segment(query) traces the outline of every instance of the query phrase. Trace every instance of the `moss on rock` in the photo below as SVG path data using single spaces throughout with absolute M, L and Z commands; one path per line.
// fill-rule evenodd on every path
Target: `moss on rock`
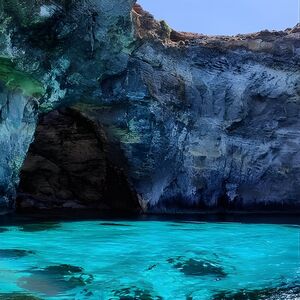
M 18 70 L 13 62 L 9 58 L 0 57 L 0 81 L 4 82 L 7 87 L 12 90 L 20 89 L 24 95 L 29 96 L 38 97 L 42 96 L 45 92 L 43 85 L 38 81 L 27 74 L 23 72 Z

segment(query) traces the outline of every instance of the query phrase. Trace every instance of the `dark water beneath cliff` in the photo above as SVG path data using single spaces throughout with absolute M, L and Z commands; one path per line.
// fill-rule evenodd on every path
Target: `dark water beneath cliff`
M 275 224 L 228 222 L 209 222 L 191 221 L 183 218 L 164 220 L 151 219 L 146 221 L 138 220 L 110 220 L 31 222 L 2 224 L 0 228 L 0 299 L 71 299 L 188 299 L 209 299 L 213 300 L 228 299 L 300 299 L 300 226 L 295 224 Z

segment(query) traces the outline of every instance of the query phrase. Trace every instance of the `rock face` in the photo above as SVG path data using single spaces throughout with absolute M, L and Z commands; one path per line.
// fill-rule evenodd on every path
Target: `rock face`
M 8 90 L 5 86 L 0 85 L 0 152 L 1 150 L 0 161 L 0 213 L 8 211 L 14 208 L 14 203 L 10 200 L 15 198 L 16 194 L 16 190 L 19 180 L 19 171 L 22 166 L 24 157 L 25 157 L 32 139 L 36 125 L 36 113 L 35 111 L 36 103 L 33 98 L 27 97 L 16 91 L 15 92 Z
M 111 0 L 107 1 L 85 0 L 76 1 L 66 0 L 43 1 L 27 0 L 2 0 L 0 4 L 0 81 L 9 93 L 18 93 L 25 104 L 30 99 L 36 104 L 32 109 L 34 115 L 52 110 L 57 106 L 79 101 L 93 101 L 100 102 L 101 94 L 99 83 L 103 79 L 121 72 L 126 69 L 133 36 L 131 18 L 132 0 Z M 36 122 L 25 118 L 20 113 L 15 116 L 9 114 L 0 120 L 0 126 L 1 162 L 0 185 L 1 189 L 0 198 L 0 206 L 10 207 L 14 205 L 14 201 L 19 172 L 26 155 L 27 150 L 32 139 Z M 25 105 L 20 102 L 19 106 L 14 108 L 20 112 Z M 8 124 L 18 124 L 11 128 Z M 21 149 L 15 152 L 11 149 Z
M 35 139 L 30 148 L 21 173 L 21 180 L 19 188 L 19 196 L 17 200 L 17 206 L 18 210 L 31 209 L 57 209 L 62 208 L 85 209 L 113 210 L 122 211 L 139 211 L 139 203 L 122 170 L 109 161 L 106 146 L 106 137 L 100 126 L 91 122 L 74 109 L 62 109 L 51 112 L 41 118 L 35 134 Z
M 169 28 L 165 22 L 156 22 L 152 16 L 130 0 L 81 1 L 52 1 L 50 6 L 46 0 L 32 6 L 36 22 L 25 23 L 26 9 L 22 14 L 14 12 L 7 5 L 2 9 L 6 18 L 2 23 L 0 54 L 14 59 L 17 69 L 36 78 L 43 86 L 45 93 L 31 93 L 30 98 L 39 99 L 39 112 L 49 111 L 59 105 L 69 106 L 77 102 L 76 111 L 92 124 L 100 124 L 107 141 L 108 159 L 115 166 L 123 169 L 144 209 L 152 211 L 199 210 L 204 208 L 272 210 L 300 209 L 300 26 L 280 32 L 265 31 L 256 34 L 231 37 L 214 37 L 176 32 Z M 30 148 L 29 167 L 25 163 L 21 187 L 21 191 L 43 198 L 59 200 L 59 207 L 73 200 L 77 190 L 70 191 L 70 185 L 45 184 L 48 170 L 37 175 L 38 160 L 32 165 L 36 154 L 49 159 L 43 151 L 47 150 L 52 137 L 48 137 L 49 125 L 56 118 L 72 124 L 77 121 L 59 111 L 42 119 L 37 135 L 37 142 Z M 63 162 L 73 167 L 73 158 L 81 160 L 81 154 L 70 146 L 67 150 L 57 141 L 70 140 L 66 137 L 57 139 L 55 153 L 66 155 L 60 157 L 51 172 Z M 97 187 L 91 187 L 93 196 L 97 193 L 103 195 L 105 173 L 93 168 L 86 173 L 93 183 L 94 171 L 97 175 Z M 41 184 L 28 184 L 28 174 Z M 75 200 L 81 206 L 84 197 Z M 98 146 L 91 153 L 101 152 Z M 75 167 L 71 176 L 77 177 Z M 98 159 L 104 164 L 103 159 L 99 153 Z M 26 138 L 31 139 L 31 131 Z
M 264 32 L 255 35 L 230 38 L 212 38 L 187 35 L 187 40 L 183 43 L 179 41 L 174 42 L 164 34 L 158 35 L 162 25 L 155 23 L 147 13 L 139 12 L 137 24 L 147 24 L 147 35 L 142 31 L 143 44 L 132 54 L 129 64 L 128 71 L 123 79 L 115 82 L 107 92 L 107 97 L 127 104 L 123 110 L 123 129 L 128 131 L 127 135 L 136 137 L 132 142 L 125 141 L 122 145 L 131 165 L 131 176 L 138 190 L 146 201 L 150 209 L 172 209 L 212 207 L 234 209 L 280 209 L 300 207 L 300 132 L 300 93 L 300 27 L 278 33 Z M 119 117 L 109 121 L 109 125 L 114 124 L 122 126 Z M 120 89 L 120 82 L 124 83 Z

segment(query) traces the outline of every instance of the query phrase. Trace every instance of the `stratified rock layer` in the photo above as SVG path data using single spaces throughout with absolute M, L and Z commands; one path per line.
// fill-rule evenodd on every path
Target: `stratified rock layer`
M 45 91 L 25 96 L 39 100 L 41 111 L 50 110 L 60 105 L 67 106 L 76 102 L 76 109 L 93 124 L 100 124 L 107 138 L 109 160 L 115 165 L 124 169 L 128 180 L 135 190 L 144 210 L 162 211 L 197 210 L 205 208 L 271 210 L 300 209 L 300 30 L 299 26 L 279 32 L 264 31 L 259 33 L 232 37 L 212 37 L 172 31 L 165 22 L 158 22 L 132 0 L 86 1 L 55 1 L 51 5 L 46 1 L 33 5 L 34 22 L 27 22 L 26 12 L 15 14 L 7 4 L 3 8 L 5 20 L 0 38 L 1 54 L 14 59 L 19 70 L 34 77 L 42 84 Z M 41 148 L 46 147 L 46 141 L 38 143 Z M 71 158 L 73 149 L 69 147 L 67 154 Z M 10 152 L 4 152 L 4 157 L 8 157 Z M 3 188 L 9 184 L 3 180 Z M 91 179 L 95 170 L 90 170 Z M 37 181 L 46 176 L 41 174 Z

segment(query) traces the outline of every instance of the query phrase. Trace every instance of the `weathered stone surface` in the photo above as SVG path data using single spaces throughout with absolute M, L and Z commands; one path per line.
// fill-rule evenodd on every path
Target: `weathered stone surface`
M 11 91 L 1 84 L 0 87 L 0 153 L 1 151 L 0 160 L 0 213 L 14 209 L 14 204 L 11 200 L 15 198 L 16 190 L 19 180 L 19 171 L 22 165 L 33 137 L 36 126 L 36 100 L 33 98 L 25 96 L 18 91 Z
M 214 37 L 176 32 L 169 28 L 165 22 L 158 22 L 131 0 L 83 1 L 53 1 L 50 6 L 46 0 L 34 5 L 32 10 L 33 18 L 26 22 L 26 9 L 20 13 L 12 12 L 11 7 L 2 6 L 1 13 L 0 55 L 13 58 L 18 69 L 34 77 L 43 84 L 45 92 L 39 99 L 41 111 L 50 110 L 59 105 L 68 105 L 72 103 L 88 103 L 92 105 L 77 105 L 76 109 L 94 124 L 101 124 L 105 133 L 110 161 L 124 168 L 129 181 L 134 187 L 144 208 L 156 211 L 211 208 L 234 209 L 300 209 L 300 157 L 299 146 L 300 118 L 300 37 L 299 26 L 279 32 L 264 31 L 259 33 L 232 37 Z M 11 182 L 0 175 L 3 185 L 3 197 L 13 198 L 12 193 L 7 193 L 8 186 L 15 186 L 18 180 L 17 174 Z M 72 148 L 67 152 L 71 159 Z M 25 139 L 31 140 L 30 133 Z
M 282 32 L 264 32 L 252 35 L 228 38 L 222 37 L 202 38 L 188 34 L 190 40 L 187 44 L 173 41 L 158 33 L 159 26 L 148 14 L 136 9 L 138 15 L 136 23 L 138 36 L 142 37 L 140 46 L 131 56 L 127 72 L 103 86 L 103 94 L 109 107 L 88 111 L 94 118 L 101 120 L 109 132 L 120 142 L 129 163 L 129 174 L 148 209 L 162 211 L 209 208 L 235 209 L 278 210 L 300 208 L 300 172 L 299 133 L 300 97 L 299 93 L 300 75 L 300 52 L 299 35 L 296 28 Z M 271 47 L 254 47 L 259 39 L 261 43 L 270 43 Z

